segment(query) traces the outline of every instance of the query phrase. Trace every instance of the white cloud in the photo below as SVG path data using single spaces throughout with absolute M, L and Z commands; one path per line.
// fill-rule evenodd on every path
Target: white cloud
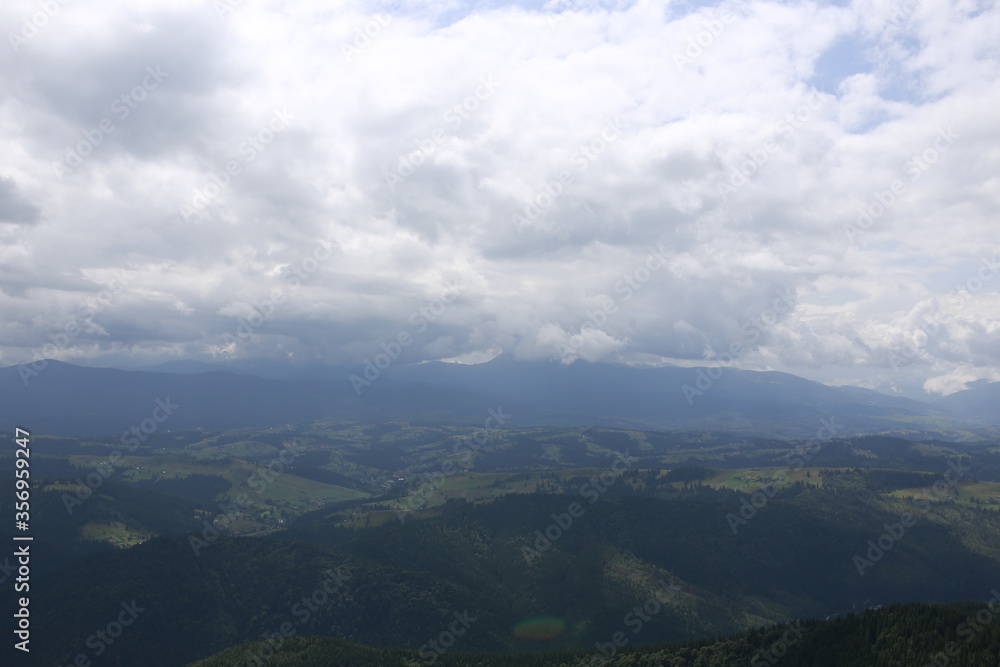
M 552 4 L 559 16 L 516 5 L 391 3 L 237 3 L 221 18 L 208 2 L 68 3 L 31 37 L 0 54 L 0 149 L 6 157 L 0 181 L 0 362 L 27 362 L 120 272 L 128 280 L 69 344 L 47 356 L 149 361 L 161 356 L 210 356 L 252 307 L 279 289 L 286 297 L 253 337 L 226 354 L 354 364 L 408 327 L 410 315 L 457 283 L 462 296 L 417 334 L 407 361 L 441 357 L 469 359 L 502 349 L 524 358 L 561 358 L 558 345 L 579 334 L 577 358 L 630 362 L 669 359 L 688 364 L 739 342 L 747 347 L 736 363 L 859 382 L 893 373 L 885 357 L 932 314 L 947 321 L 906 368 L 935 392 L 998 372 L 996 274 L 964 302 L 946 296 L 992 255 L 1000 192 L 997 124 L 1000 10 L 988 3 L 896 3 L 871 0 L 848 5 L 758 2 L 707 5 L 690 12 L 653 2 Z M 659 244 L 669 249 L 669 264 L 626 295 L 616 289 Z M 795 293 L 795 306 L 749 337 L 746 324 L 767 311 L 781 288 Z M 38 5 L 16 1 L 0 8 L 0 24 L 19 36 Z M 876 204 L 897 180 L 904 189 L 857 235 L 859 210 Z M 603 297 L 616 299 L 618 311 L 581 335 L 580 327 Z M 337 246 L 332 256 L 298 278 L 320 240 Z M 60 177 L 52 167 L 69 152 L 89 153 Z M 533 203 L 538 214 L 521 230 L 512 219 Z M 200 191 L 208 204 L 193 217 L 181 214 Z M 288 126 L 267 132 L 274 115 L 288 111 Z M 691 38 L 702 51 L 678 68 Z M 169 74 L 151 88 L 147 74 L 156 66 Z M 958 136 L 942 149 L 940 131 Z M 722 24 L 722 8 L 739 12 Z M 387 172 L 406 176 L 389 186 Z

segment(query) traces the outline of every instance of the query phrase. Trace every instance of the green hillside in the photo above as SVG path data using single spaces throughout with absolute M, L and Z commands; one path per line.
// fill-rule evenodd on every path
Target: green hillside
M 865 472 L 825 476 L 822 488 L 793 485 L 774 497 L 734 534 L 726 515 L 738 513 L 749 496 L 732 490 L 693 485 L 670 498 L 611 494 L 612 485 L 591 504 L 585 495 L 513 495 L 483 504 L 453 501 L 442 506 L 437 517 L 353 533 L 320 522 L 266 539 L 202 535 L 153 539 L 125 551 L 77 562 L 46 578 L 33 598 L 38 614 L 38 654 L 49 663 L 67 664 L 87 648 L 87 638 L 131 601 L 146 610 L 95 664 L 177 664 L 202 658 L 234 645 L 287 631 L 295 635 L 323 635 L 375 646 L 417 649 L 452 626 L 458 618 L 474 618 L 453 648 L 466 651 L 545 651 L 590 647 L 636 627 L 639 608 L 645 616 L 629 644 L 679 641 L 726 635 L 800 618 L 829 616 L 897 602 L 989 599 L 991 582 L 1000 581 L 1000 520 L 996 513 L 943 502 L 929 506 L 926 515 L 911 501 L 872 491 Z M 860 575 L 855 560 L 907 511 L 918 513 L 916 523 Z

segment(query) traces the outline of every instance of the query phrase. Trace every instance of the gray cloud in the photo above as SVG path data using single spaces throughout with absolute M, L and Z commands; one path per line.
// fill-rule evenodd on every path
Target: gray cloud
M 0 177 L 0 222 L 12 224 L 25 224 L 29 225 L 37 223 L 40 219 L 41 213 L 40 207 L 27 199 L 19 192 L 16 182 L 12 177 Z

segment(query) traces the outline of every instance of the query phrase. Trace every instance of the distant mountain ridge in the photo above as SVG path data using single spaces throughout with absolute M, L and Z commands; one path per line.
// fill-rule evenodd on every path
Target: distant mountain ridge
M 792 438 L 813 438 L 824 423 L 838 425 L 838 436 L 862 433 L 931 431 L 957 439 L 969 437 L 965 431 L 1000 426 L 1000 417 L 995 408 L 1000 397 L 1000 383 L 982 383 L 932 404 L 853 387 L 833 387 L 782 372 L 762 372 L 725 368 L 634 368 L 610 364 L 521 362 L 502 356 L 482 365 L 435 363 L 394 366 L 364 375 L 364 369 L 338 367 L 286 368 L 287 379 L 274 379 L 283 367 L 268 367 L 269 377 L 256 376 L 237 366 L 231 371 L 199 362 L 174 362 L 145 371 L 84 367 L 51 360 L 30 366 L 0 368 L 0 398 L 3 402 L 0 427 L 9 429 L 16 425 L 58 435 L 104 435 L 122 432 L 150 417 L 160 399 L 180 406 L 162 423 L 168 429 L 253 427 L 331 419 L 375 421 L 399 420 L 483 424 L 489 409 L 503 408 L 515 425 L 596 426 L 635 429 L 706 429 Z M 289 379 L 304 374 L 308 379 Z
M 936 404 L 962 418 L 994 425 L 1000 423 L 1000 382 L 991 383 L 984 380 L 969 383 L 970 388 L 939 399 Z

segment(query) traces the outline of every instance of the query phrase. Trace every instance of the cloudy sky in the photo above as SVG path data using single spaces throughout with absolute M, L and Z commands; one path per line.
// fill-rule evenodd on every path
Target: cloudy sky
M 80 364 L 134 366 L 175 359 L 275 359 L 300 363 L 357 364 L 401 339 L 401 362 L 448 358 L 472 363 L 505 352 L 522 359 L 692 365 L 719 364 L 782 370 L 830 383 L 949 393 L 976 379 L 1000 380 L 1000 122 L 1000 10 L 993 2 L 862 0 L 848 3 L 780 2 L 420 2 L 38 0 L 2 3 L 0 75 L 0 366 L 52 357 Z

